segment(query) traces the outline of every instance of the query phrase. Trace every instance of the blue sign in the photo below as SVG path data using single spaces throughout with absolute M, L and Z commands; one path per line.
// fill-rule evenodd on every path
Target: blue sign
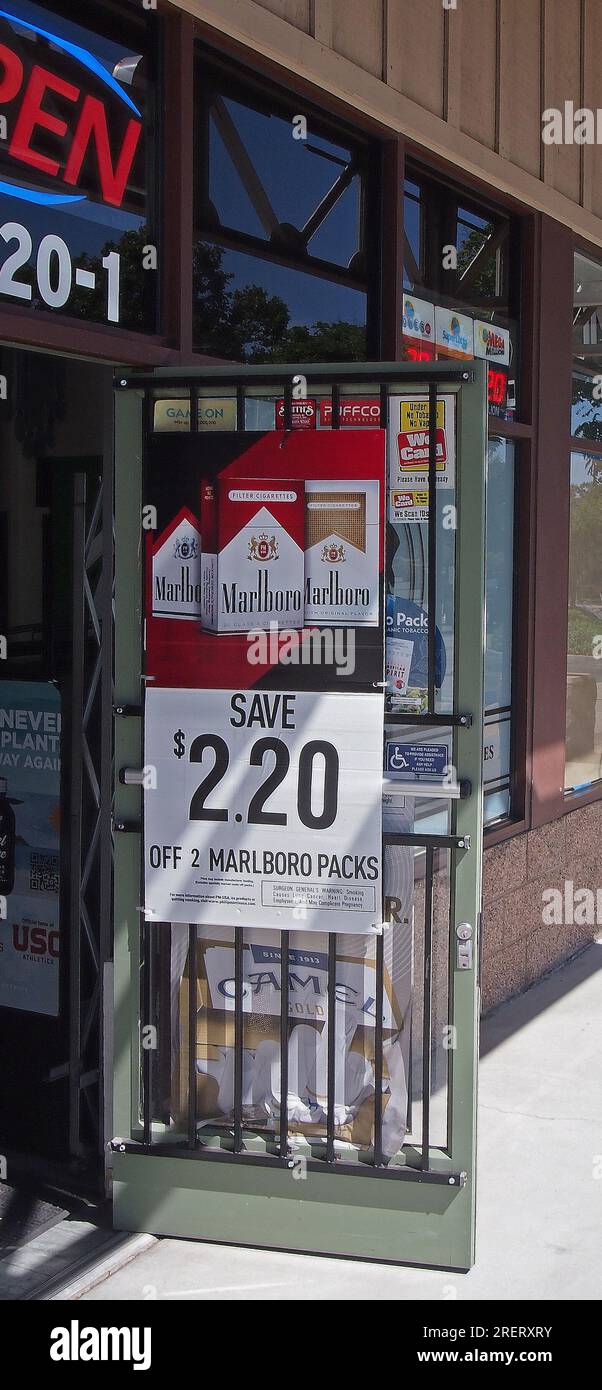
M 445 775 L 449 762 L 449 752 L 446 744 L 410 744 L 389 740 L 386 744 L 385 771 L 397 775 L 402 779 L 413 781 L 442 779 Z
M 428 685 L 428 633 L 429 619 L 425 610 L 409 599 L 404 599 L 388 594 L 386 602 L 386 635 L 388 639 L 407 639 L 413 644 L 413 650 L 408 682 L 408 687 L 426 690 Z M 445 644 L 440 630 L 436 626 L 435 637 L 435 687 L 441 689 L 446 670 L 446 655 Z

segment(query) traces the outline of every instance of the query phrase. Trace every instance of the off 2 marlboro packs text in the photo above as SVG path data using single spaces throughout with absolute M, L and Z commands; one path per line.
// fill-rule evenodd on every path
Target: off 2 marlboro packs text
M 249 630 L 276 621 L 280 627 L 302 628 L 304 619 L 304 482 L 290 479 L 264 479 L 218 478 L 204 481 L 201 488 L 202 563 L 201 568 L 201 617 L 204 627 L 217 633 Z

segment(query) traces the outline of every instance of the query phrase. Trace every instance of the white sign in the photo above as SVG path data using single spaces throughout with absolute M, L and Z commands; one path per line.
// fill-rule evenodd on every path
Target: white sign
M 150 689 L 146 698 L 145 766 L 155 768 L 155 786 L 144 789 L 146 917 L 155 921 L 362 933 L 371 931 L 382 922 L 381 881 L 381 813 L 384 694 L 322 694 L 303 692 Z
M 457 311 L 435 306 L 435 321 L 437 356 L 450 358 L 469 359 L 473 357 L 473 319 Z
M 503 365 L 510 365 L 510 334 L 508 330 L 497 325 L 476 319 L 474 323 L 474 357 L 497 361 Z
M 434 351 L 435 339 L 435 309 L 433 304 L 405 293 L 403 297 L 402 322 L 403 337 L 415 344 L 432 348 Z

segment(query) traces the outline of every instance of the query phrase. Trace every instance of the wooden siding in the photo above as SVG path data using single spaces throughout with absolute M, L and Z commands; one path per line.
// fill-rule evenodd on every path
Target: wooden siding
M 574 227 L 585 236 L 602 243 L 602 146 L 542 145 L 542 110 L 572 100 L 575 106 L 602 107 L 602 0 L 456 0 L 456 8 L 445 8 L 442 0 L 173 0 L 198 19 L 361 111 L 368 117 L 442 157 Z

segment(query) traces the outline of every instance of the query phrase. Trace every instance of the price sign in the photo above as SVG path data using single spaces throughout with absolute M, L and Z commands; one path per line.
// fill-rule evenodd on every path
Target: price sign
M 146 915 L 149 920 L 361 933 L 372 931 L 381 921 L 381 775 L 383 695 L 156 689 L 147 692 L 145 766 L 154 772 L 145 789 L 145 849 Z

